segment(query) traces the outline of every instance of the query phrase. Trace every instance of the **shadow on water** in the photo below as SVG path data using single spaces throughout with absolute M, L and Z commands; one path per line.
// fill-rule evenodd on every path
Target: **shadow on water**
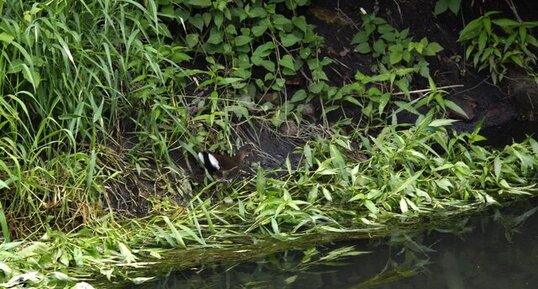
M 264 257 L 253 258 L 248 262 L 200 267 L 171 273 L 153 282 L 125 287 L 131 289 L 236 288 L 303 288 L 307 289 L 336 288 L 356 289 L 371 288 L 394 289 L 420 288 L 463 289 L 538 288 L 538 218 L 538 200 L 531 200 L 505 209 L 490 211 L 479 216 L 461 218 L 447 233 L 434 230 L 406 235 L 395 235 L 385 238 L 334 242 L 330 245 L 306 245 L 299 249 L 291 249 Z M 538 126 L 530 127 L 524 123 L 513 122 L 501 127 L 492 127 L 481 131 L 488 139 L 483 145 L 501 147 L 522 140 L 528 135 L 538 132 Z

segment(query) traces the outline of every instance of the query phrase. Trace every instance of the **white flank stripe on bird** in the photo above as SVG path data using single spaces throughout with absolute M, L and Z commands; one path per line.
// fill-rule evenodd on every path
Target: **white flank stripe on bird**
M 208 153 L 208 158 L 209 160 L 211 165 L 218 170 L 220 170 L 219 162 L 218 161 L 211 153 Z

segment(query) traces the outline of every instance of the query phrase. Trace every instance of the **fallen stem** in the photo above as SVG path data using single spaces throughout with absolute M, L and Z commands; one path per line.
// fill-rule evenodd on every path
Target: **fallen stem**
M 454 88 L 460 88 L 465 86 L 461 84 L 455 84 L 457 85 L 440 86 L 442 87 L 423 89 L 415 90 L 407 92 L 408 93 L 402 92 L 398 92 L 393 94 L 393 96 L 409 94 L 413 94 L 429 92 L 433 90 L 445 89 Z

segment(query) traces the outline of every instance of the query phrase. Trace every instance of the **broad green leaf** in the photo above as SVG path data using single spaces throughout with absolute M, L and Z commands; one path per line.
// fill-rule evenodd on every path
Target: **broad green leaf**
M 364 204 L 369 211 L 374 214 L 378 214 L 379 212 L 379 210 L 371 200 L 367 199 L 365 201 L 364 199 Z
M 255 7 L 246 12 L 250 18 L 263 18 L 267 16 L 267 10 L 261 7 Z
M 235 45 L 238 46 L 242 46 L 248 44 L 252 39 L 251 37 L 243 35 L 242 35 L 235 37 Z
M 282 31 L 290 31 L 293 26 L 291 20 L 285 16 L 280 14 L 278 14 L 273 16 L 273 20 L 272 22 L 275 28 Z
M 460 9 L 461 5 L 461 0 L 450 0 L 449 3 L 449 9 L 456 15 L 457 15 Z
M 464 27 L 464 29 L 460 31 L 460 35 L 458 39 L 458 42 L 466 41 L 475 38 L 480 32 L 482 25 L 482 19 L 484 18 L 479 18 L 472 21 Z
M 283 56 L 281 60 L 280 58 L 279 65 L 280 65 L 284 67 L 294 71 L 295 70 L 295 66 L 293 57 L 291 55 L 287 54 Z
M 212 5 L 212 1 L 210 0 L 186 0 L 186 4 L 191 5 L 196 7 L 205 8 L 209 7 Z
M 14 38 L 15 37 L 5 32 L 1 32 L 3 33 L 0 33 L 0 41 L 4 42 L 8 44 L 10 44 L 13 40 Z
M 214 44 L 214 45 L 221 44 L 223 41 L 223 32 L 219 30 L 216 28 L 212 28 L 210 32 L 210 35 L 207 41 L 207 43 Z
M 367 54 L 371 52 L 371 49 L 369 43 L 365 42 L 358 44 L 357 47 L 356 46 L 355 51 L 360 53 L 363 54 Z
M 352 202 L 357 200 L 361 200 L 365 199 L 365 195 L 363 193 L 359 193 L 355 195 L 350 199 L 349 198 L 348 202 Z
M 538 156 L 538 143 L 534 138 L 530 138 L 529 141 L 530 144 L 532 149 L 533 153 Z
M 511 19 L 505 18 L 501 18 L 503 19 L 495 19 L 491 20 L 492 22 L 493 23 L 499 26 L 504 27 L 510 27 L 519 26 L 520 24 L 519 22 Z
M 433 127 L 442 127 L 450 125 L 453 123 L 457 122 L 459 120 L 449 119 L 435 119 L 437 120 L 433 120 L 428 126 Z
M 290 34 L 286 34 L 282 37 L 281 38 L 281 42 L 283 47 L 289 47 L 294 45 L 300 41 L 301 41 L 301 39 L 293 34 L 294 33 L 288 33 Z
M 451 110 L 462 116 L 463 116 L 467 119 L 470 119 L 470 116 L 459 106 L 454 102 L 450 100 L 444 100 L 444 105 Z
M 380 54 L 384 54 L 387 46 L 386 45 L 384 40 L 380 39 L 376 40 L 373 45 L 373 50 L 378 53 Z
M 318 196 L 318 192 L 319 184 L 314 185 L 312 188 L 309 192 L 307 199 L 307 200 L 309 203 L 313 203 L 317 200 Z
M 292 23 L 304 33 L 308 32 L 307 31 L 307 24 L 306 19 L 304 16 L 301 16 L 297 17 L 293 17 L 292 19 Z
M 424 49 L 424 55 L 429 56 L 434 56 L 439 52 L 443 50 L 443 47 L 439 44 L 436 42 L 430 42 Z
M 448 192 L 449 192 L 451 187 L 453 187 L 453 185 L 447 178 L 444 178 L 440 179 L 435 181 L 435 182 L 438 187 Z
M 403 57 L 403 53 L 400 51 L 392 51 L 394 52 L 390 52 L 389 55 L 390 64 L 394 65 L 400 62 L 402 62 L 401 61 Z
M 275 48 L 275 46 L 273 42 L 268 42 L 266 43 L 261 45 L 256 48 L 253 53 L 253 57 L 256 56 L 262 58 L 266 57 L 272 53 Z
M 365 31 L 361 31 L 354 35 L 354 36 L 352 40 L 351 44 L 359 44 L 364 43 L 368 41 L 368 35 Z
M 214 14 L 214 22 L 217 28 L 221 28 L 222 25 L 224 20 L 224 17 L 222 12 L 219 11 Z
M 308 95 L 304 89 L 299 89 L 301 90 L 296 91 L 292 97 L 290 101 L 290 102 L 295 103 L 301 102 L 305 99 L 306 99 Z M 307 147 L 310 152 L 310 148 L 309 146 L 305 146 L 305 152 Z M 310 163 L 311 165 L 311 161 L 310 159 Z
M 186 36 L 186 41 L 187 47 L 192 48 L 198 45 L 199 39 L 199 34 L 197 33 L 191 33 Z
M 437 0 L 434 10 L 434 14 L 437 15 L 441 14 L 448 10 L 449 6 L 449 0 Z
M 256 37 L 258 37 L 264 34 L 268 27 L 268 25 L 266 21 L 265 20 L 259 22 L 258 25 L 252 27 L 252 34 Z
M 191 17 L 190 17 L 188 21 L 195 27 L 199 30 L 203 30 L 204 24 L 204 22 L 201 14 L 197 14 Z

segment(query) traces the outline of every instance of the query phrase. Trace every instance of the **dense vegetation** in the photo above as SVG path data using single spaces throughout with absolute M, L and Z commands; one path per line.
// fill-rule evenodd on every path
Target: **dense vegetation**
M 310 4 L 308 0 L 233 1 L 185 0 L 133 1 L 79 0 L 35 2 L 8 0 L 0 3 L 0 50 L 0 126 L 0 221 L 4 242 L 1 246 L 0 268 L 4 282 L 21 273 L 37 271 L 36 286 L 70 286 L 75 275 L 90 272 L 113 278 L 127 275 L 119 265 L 162 255 L 162 248 L 215 247 L 267 238 L 287 240 L 314 233 L 390 231 L 390 226 L 402 222 L 408 224 L 470 212 L 535 194 L 538 143 L 532 139 L 497 150 L 475 145 L 482 139 L 478 131 L 457 134 L 446 127 L 455 122 L 447 118 L 447 110 L 466 114 L 437 87 L 430 72 L 428 59 L 442 51 L 441 45 L 426 38 L 414 39 L 410 30 L 398 30 L 381 17 L 365 13 L 352 44 L 356 52 L 373 57 L 370 71 L 358 71 L 353 82 L 343 84 L 331 82 L 327 68 L 335 61 L 321 52 L 325 41 L 299 11 Z M 460 41 L 470 43 L 464 55 L 479 69 L 488 69 L 494 81 L 501 81 L 510 65 L 519 66 L 532 75 L 537 42 L 530 30 L 536 23 L 490 18 L 496 14 L 489 13 L 473 21 L 461 32 Z M 258 146 L 262 127 L 270 136 L 296 140 L 295 158 L 287 157 L 281 166 L 255 166 L 253 174 L 231 183 L 193 176 L 184 159 L 192 159 L 201 150 L 232 152 L 239 144 L 251 142 Z M 430 84 L 423 95 L 414 94 L 414 82 Z M 416 115 L 414 123 L 399 122 L 402 111 Z M 492 33 L 491 23 L 504 29 L 505 37 Z

